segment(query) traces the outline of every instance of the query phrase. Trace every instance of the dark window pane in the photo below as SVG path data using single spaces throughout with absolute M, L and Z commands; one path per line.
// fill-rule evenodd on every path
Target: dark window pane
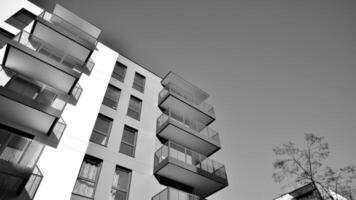
M 134 145 L 135 145 L 135 140 L 137 131 L 129 127 L 125 126 L 124 129 L 123 135 L 122 137 L 122 141 L 124 141 L 129 144 Z
M 133 118 L 138 120 L 140 119 L 140 115 L 141 111 L 142 101 L 139 99 L 135 97 L 131 96 L 130 99 L 129 106 L 128 110 L 127 115 Z
M 130 178 L 130 173 L 132 173 L 126 170 L 122 170 L 124 169 L 117 167 L 115 171 L 114 179 L 113 183 L 113 187 L 115 187 L 121 190 L 127 191 L 127 190 L 129 186 Z
M 109 85 L 106 91 L 105 98 L 104 96 L 103 104 L 116 110 L 119 100 L 121 92 L 122 91 L 118 89 L 110 85 Z
M 94 131 L 93 132 L 91 136 L 90 141 L 94 142 L 98 144 L 104 145 L 104 147 L 107 143 L 107 136 L 105 135 L 103 135 Z
M 111 191 L 111 199 L 109 200 L 126 200 L 127 196 L 127 193 L 125 192 L 113 189 Z
M 134 152 L 134 147 L 124 143 L 121 143 L 119 152 L 125 154 L 129 156 L 133 156 Z
M 101 132 L 105 134 L 105 133 L 107 134 L 109 133 L 111 128 L 112 120 L 102 115 L 98 115 L 98 117 L 95 123 L 94 129 Z
M 135 74 L 134 80 L 133 87 L 134 88 L 139 91 L 143 93 L 144 91 L 145 83 L 145 79 L 146 79 L 143 75 L 136 73 Z
M 26 146 L 28 142 L 28 140 L 23 137 L 15 135 L 14 134 L 8 145 L 8 147 L 10 147 L 17 150 L 23 151 Z
M 22 9 L 20 10 L 8 19 L 5 21 L 9 24 L 21 30 L 25 28 L 27 25 L 31 23 L 31 21 L 35 19 L 36 17 L 37 16 L 30 12 L 25 9 Z
M 121 63 L 117 62 L 116 63 L 112 76 L 112 77 L 122 82 L 124 82 L 125 75 L 126 73 L 127 67 Z

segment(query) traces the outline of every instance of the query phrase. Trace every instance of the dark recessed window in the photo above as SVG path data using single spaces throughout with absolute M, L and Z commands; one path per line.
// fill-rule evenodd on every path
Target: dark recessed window
M 122 82 L 124 82 L 125 77 L 127 69 L 127 66 L 126 66 L 119 62 L 116 62 L 112 75 L 112 77 Z
M 142 104 L 142 100 L 139 99 L 133 96 L 130 96 L 129 106 L 128 108 L 127 115 L 137 120 L 140 120 L 141 110 Z
M 109 199 L 122 200 L 127 200 L 129 195 L 130 185 L 131 179 L 131 175 L 132 171 L 121 167 L 117 165 L 113 179 L 113 182 L 111 192 L 111 198 Z
M 142 75 L 136 72 L 135 75 L 133 84 L 133 88 L 134 88 L 139 91 L 143 93 L 144 93 L 145 83 L 146 78 Z
M 111 85 L 110 84 L 107 88 L 103 102 L 103 104 L 115 110 L 117 110 L 117 108 L 121 92 L 121 90 Z
M 21 9 L 16 13 L 6 20 L 6 24 L 7 23 L 21 30 L 23 29 L 33 21 L 36 17 L 37 16 L 25 9 Z
M 136 144 L 137 138 L 137 132 L 139 132 L 135 129 L 125 125 L 124 128 L 122 137 L 120 147 L 119 152 L 125 154 L 129 156 L 134 157 Z
M 106 146 L 110 134 L 113 121 L 112 119 L 105 116 L 101 114 L 99 114 L 95 123 L 93 131 L 91 136 L 90 141 L 101 145 Z
M 102 161 L 96 158 L 89 156 L 85 156 L 85 157 L 82 163 L 81 168 L 72 193 L 75 194 L 86 197 L 93 198 L 94 196 L 95 191 L 100 171 Z

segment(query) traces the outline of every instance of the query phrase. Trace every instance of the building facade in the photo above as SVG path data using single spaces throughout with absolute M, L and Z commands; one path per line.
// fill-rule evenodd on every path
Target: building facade
M 39 200 L 56 199 L 60 200 L 67 199 L 77 200 L 88 199 L 139 200 L 143 199 L 162 200 L 201 200 L 229 185 L 224 165 L 208 157 L 221 148 L 219 133 L 208 126 L 215 120 L 214 108 L 205 102 L 209 95 L 198 87 L 188 82 L 176 74 L 171 72 L 162 78 L 97 41 L 101 30 L 58 4 L 52 12 L 45 11 L 25 0 L 3 0 L 1 4 L 0 45 L 1 50 L 0 105 L 0 199 L 32 199 Z

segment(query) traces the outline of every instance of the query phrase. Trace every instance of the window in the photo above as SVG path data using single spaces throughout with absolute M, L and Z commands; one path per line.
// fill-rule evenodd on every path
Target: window
M 99 114 L 95 123 L 94 127 L 90 140 L 92 142 L 105 146 L 107 145 L 108 138 L 111 130 L 113 120 L 101 114 Z
M 77 179 L 73 190 L 73 194 L 75 194 L 86 197 L 93 198 L 94 196 L 96 185 L 98 180 L 98 176 L 100 172 L 100 169 L 102 161 L 96 158 L 86 155 L 81 166 L 81 168 Z
M 145 84 L 145 80 L 146 78 L 142 75 L 136 72 L 135 75 L 134 79 L 133 88 L 134 88 L 139 91 L 143 93 L 144 91 Z
M 6 20 L 6 24 L 7 23 L 21 30 L 23 29 L 29 24 L 36 18 L 36 15 L 35 15 L 27 10 L 22 8 L 21 10 L 20 10 L 8 19 Z
M 110 200 L 127 200 L 129 195 L 129 191 L 131 179 L 131 170 L 130 170 L 117 166 L 115 172 L 113 180 L 112 188 L 111 193 Z
M 122 82 L 124 82 L 125 75 L 127 70 L 127 67 L 121 63 L 120 62 L 116 62 L 113 73 L 112 72 L 112 77 Z
M 137 120 L 140 120 L 141 109 L 142 105 L 142 100 L 139 99 L 133 96 L 130 97 L 129 105 L 127 113 L 127 115 Z
M 103 104 L 115 110 L 117 109 L 117 107 L 119 100 L 121 92 L 121 90 L 111 85 L 110 84 L 107 88 L 105 96 L 103 102 Z
M 136 142 L 137 138 L 137 130 L 128 126 L 125 125 L 124 128 L 121 142 L 119 152 L 125 154 L 129 156 L 134 157 L 135 151 Z

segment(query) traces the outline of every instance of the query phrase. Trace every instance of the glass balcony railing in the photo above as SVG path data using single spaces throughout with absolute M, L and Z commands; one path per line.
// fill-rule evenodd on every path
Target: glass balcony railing
M 159 94 L 159 100 L 160 100 L 165 97 L 170 93 L 172 93 L 182 98 L 198 107 L 200 109 L 208 113 L 213 116 L 215 116 L 215 114 L 213 106 L 204 102 L 201 102 L 196 99 L 193 94 L 192 94 L 188 92 L 176 85 L 172 83 L 169 83 Z
M 98 42 L 97 43 L 97 38 L 94 37 L 71 23 L 56 15 L 45 11 L 38 16 L 41 18 L 61 29 L 72 36 L 75 39 L 85 44 L 95 48 Z
M 65 121 L 61 118 L 59 118 L 54 127 L 52 131 L 53 134 L 58 142 L 59 142 L 65 130 L 66 126 L 66 125 Z
M 0 65 L 0 86 L 8 89 L 20 95 L 23 95 L 24 98 L 30 99 L 36 102 L 41 105 L 50 107 L 56 111 L 63 112 L 66 105 L 66 102 L 62 100 L 53 92 L 56 90 L 44 84 L 37 82 L 35 82 L 30 79 L 18 74 L 11 70 L 7 68 Z M 26 95 L 23 94 L 23 90 L 27 90 Z
M 185 127 L 186 127 L 198 133 L 199 135 L 210 138 L 219 143 L 220 145 L 220 140 L 218 132 L 208 127 L 202 123 L 198 122 L 200 121 L 195 121 L 189 118 L 189 116 L 186 116 L 180 113 L 171 109 L 168 109 L 164 111 L 164 112 L 157 120 L 157 127 L 160 128 L 167 120 L 171 119 Z
M 3 166 L 16 166 L 20 170 L 24 172 L 34 167 L 44 147 L 42 143 L 14 134 L 10 134 L 2 132 L 1 134 L 0 149 L 3 149 L 0 154 L 0 159 Z
M 91 72 L 95 64 L 91 58 L 87 63 L 85 63 L 77 58 L 67 53 L 62 51 L 55 47 L 49 44 L 43 40 L 27 32 L 23 31 L 17 35 L 14 39 L 14 40 L 23 45 L 49 58 L 54 61 L 59 63 L 67 67 L 79 72 L 79 73 L 84 72 L 87 74 Z
M 33 199 L 42 180 L 43 176 L 37 165 L 36 165 L 30 177 L 25 186 L 25 190 L 27 193 L 27 197 L 28 195 L 29 199 Z
M 77 83 L 73 89 L 71 93 L 71 97 L 75 103 L 76 102 L 79 100 L 79 99 L 83 90 L 83 88 L 81 87 L 79 83 Z
M 167 188 L 163 190 L 154 196 L 151 200 L 207 200 L 205 199 L 200 197 L 192 194 L 181 191 L 170 187 L 167 187 Z
M 155 152 L 154 163 L 155 168 L 163 161 L 168 158 L 173 158 L 188 165 L 192 166 L 198 169 L 206 172 L 210 174 L 221 178 L 227 180 L 226 169 L 225 171 L 225 166 L 203 155 L 193 151 L 181 145 L 169 141 Z

